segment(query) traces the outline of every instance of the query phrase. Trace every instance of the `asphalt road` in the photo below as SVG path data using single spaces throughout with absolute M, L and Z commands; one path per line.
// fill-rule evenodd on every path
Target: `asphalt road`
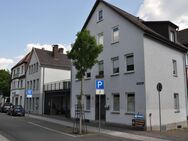
M 109 136 L 103 135 L 99 135 L 92 133 L 85 136 L 76 136 L 69 134 L 69 129 L 71 132 L 71 129 L 67 127 L 38 120 L 33 119 L 26 117 L 15 117 L 9 116 L 3 113 L 0 113 L 0 138 L 1 136 L 1 135 L 5 137 L 10 141 L 64 141 L 62 140 L 69 141 L 132 141 L 134 140 L 120 138 Z M 68 132 L 63 132 L 66 130 Z M 1 137 L 0 140 L 1 141 Z

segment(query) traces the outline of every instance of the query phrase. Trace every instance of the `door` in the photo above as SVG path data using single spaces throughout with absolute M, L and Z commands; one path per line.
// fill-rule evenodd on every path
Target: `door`
M 105 99 L 105 95 L 101 95 L 101 111 L 100 109 L 101 113 L 101 120 L 105 120 L 106 118 L 106 113 L 105 106 L 106 100 Z M 95 100 L 95 105 L 96 103 L 95 110 L 95 119 L 98 120 L 99 120 L 99 95 L 96 95 Z

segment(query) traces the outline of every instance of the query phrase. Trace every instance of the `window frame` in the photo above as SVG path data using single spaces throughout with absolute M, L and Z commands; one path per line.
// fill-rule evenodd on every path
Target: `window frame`
M 112 108 L 112 112 L 115 112 L 120 113 L 120 93 L 112 93 L 113 98 L 112 105 L 113 105 Z M 119 102 L 118 107 L 115 107 L 116 103 L 115 102 L 115 96 L 119 96 Z
M 180 112 L 180 104 L 179 93 L 174 93 L 174 109 L 176 113 L 179 112 Z
M 125 54 L 125 73 L 135 72 L 133 71 L 135 71 L 135 67 L 134 54 L 132 53 L 128 54 Z M 127 58 L 128 60 L 128 57 L 132 57 L 133 61 L 133 63 L 134 64 L 129 65 L 130 67 L 132 65 L 133 67 L 133 69 L 132 70 L 128 70 L 128 64 L 127 62 L 128 62 Z
M 99 22 L 103 21 L 104 17 L 104 14 L 103 9 L 99 9 L 101 10 L 98 10 L 97 15 L 97 22 Z
M 102 32 L 100 33 L 98 33 L 97 36 L 97 44 L 100 45 L 104 45 L 104 33 Z M 100 39 L 102 36 L 102 43 L 100 43 Z
M 178 62 L 174 59 L 172 59 L 173 71 L 173 76 L 176 77 L 178 76 L 177 63 Z
M 91 111 L 91 95 L 87 94 L 86 96 L 85 94 L 85 103 L 86 107 L 85 105 L 85 111 Z M 88 99 L 87 99 L 89 96 L 89 105 L 87 105 L 88 103 L 87 104 L 88 100 L 87 102 Z M 88 109 L 88 107 L 89 107 L 89 108 Z
M 136 106 L 135 93 L 133 92 L 127 92 L 125 93 L 126 95 L 126 113 L 130 113 L 134 114 L 136 111 Z M 133 103 L 132 101 L 129 101 L 129 96 L 130 96 L 133 95 L 134 97 L 134 103 L 133 109 L 135 110 L 131 111 L 130 109 L 130 105 L 128 105 L 132 103 L 131 102 Z
M 116 57 L 111 58 L 112 64 L 112 75 L 115 75 L 120 73 L 119 68 L 119 58 L 118 56 Z M 117 61 L 118 61 L 117 63 L 118 65 L 118 67 L 115 67 L 115 61 Z
M 169 34 L 170 38 L 169 36 L 171 42 L 175 42 L 175 31 L 170 30 L 170 36 Z
M 112 27 L 112 42 L 111 40 L 112 44 L 114 44 L 119 42 L 120 31 L 119 33 L 119 26 L 119 25 Z M 115 33 L 117 32 L 117 37 L 115 37 Z M 115 29 L 118 29 L 118 30 L 115 31 Z M 116 40 L 116 38 L 117 38 L 117 39 Z

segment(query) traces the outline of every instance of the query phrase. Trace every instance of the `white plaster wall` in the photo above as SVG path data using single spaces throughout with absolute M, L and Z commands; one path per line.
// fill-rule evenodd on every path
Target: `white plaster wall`
M 66 80 L 70 80 L 71 79 L 70 72 L 71 74 L 70 70 L 55 69 L 53 68 L 45 68 L 45 76 L 48 76 L 44 78 L 44 83 L 48 83 L 58 81 Z
M 145 72 L 146 94 L 146 105 L 147 111 L 146 109 L 147 119 L 147 124 L 149 127 L 149 113 L 152 113 L 152 126 L 159 126 L 159 108 L 158 93 L 156 89 L 157 82 L 161 82 L 163 86 L 163 89 L 161 93 L 162 125 L 181 122 L 186 120 L 186 101 L 187 97 L 186 96 L 185 69 L 184 54 L 173 49 L 166 47 L 163 45 L 145 37 L 144 40 Z M 174 106 L 174 93 L 179 93 L 179 95 L 180 113 L 175 113 Z M 172 59 L 176 60 L 177 61 L 177 65 L 178 77 L 174 77 L 172 73 L 173 73 L 173 68 Z
M 98 60 L 104 60 L 104 73 L 106 102 L 111 106 L 110 110 L 106 111 L 106 121 L 109 122 L 127 124 L 131 124 L 131 122 L 133 115 L 124 114 L 127 112 L 126 99 L 125 92 L 135 92 L 136 108 L 136 112 L 139 112 L 145 114 L 145 89 L 144 85 L 136 85 L 137 82 L 144 82 L 144 67 L 143 36 L 143 32 L 134 25 L 128 21 L 124 19 L 115 13 L 110 9 L 103 4 L 99 4 L 90 21 L 87 27 L 90 31 L 92 35 L 97 37 L 99 33 L 103 32 L 104 36 L 104 46 L 103 51 L 99 56 Z M 95 65 L 91 71 L 91 80 L 85 80 L 84 87 L 84 94 L 91 94 L 91 109 L 90 113 L 86 113 L 86 118 L 91 120 L 95 120 L 95 82 L 96 78 L 95 77 L 98 73 L 98 65 Z M 76 97 L 80 92 L 80 82 L 75 80 L 75 76 L 76 72 L 74 68 L 72 70 L 72 107 L 71 116 L 74 117 L 74 106 L 76 102 Z M 135 72 L 130 74 L 124 74 L 125 70 L 124 54 L 134 53 Z M 116 92 L 120 93 L 120 114 L 112 114 L 112 93 L 116 93 Z M 118 76 L 111 77 L 112 73 L 112 65 L 111 58 L 115 57 L 119 55 L 119 60 L 120 72 Z M 111 44 L 112 27 L 119 25 L 119 32 L 120 36 L 119 43 L 115 44 Z M 97 22 L 97 12 L 99 9 L 103 9 L 104 15 L 104 20 L 98 23 Z

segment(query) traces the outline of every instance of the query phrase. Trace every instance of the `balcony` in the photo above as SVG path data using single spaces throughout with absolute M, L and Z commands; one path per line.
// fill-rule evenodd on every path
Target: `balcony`
M 67 81 L 58 81 L 44 84 L 44 91 L 50 91 L 65 90 L 70 90 L 71 86 L 71 84 L 70 80 L 65 80 Z

